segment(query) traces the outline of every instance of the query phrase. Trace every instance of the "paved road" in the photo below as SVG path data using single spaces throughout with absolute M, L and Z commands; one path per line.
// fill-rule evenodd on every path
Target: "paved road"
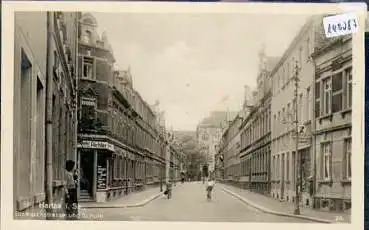
M 217 185 L 213 191 L 213 199 L 209 202 L 206 197 L 204 184 L 197 182 L 193 182 L 177 185 L 174 189 L 172 199 L 168 199 L 164 196 L 158 198 L 145 206 L 136 208 L 102 209 L 86 209 L 84 212 L 92 217 L 101 215 L 102 220 L 141 221 L 198 221 L 221 222 L 291 222 L 302 223 L 307 221 L 293 218 L 277 216 L 263 213 L 241 202 L 222 190 Z

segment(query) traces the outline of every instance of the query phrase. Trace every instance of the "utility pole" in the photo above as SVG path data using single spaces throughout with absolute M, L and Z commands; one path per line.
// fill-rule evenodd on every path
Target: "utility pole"
M 295 207 L 294 214 L 296 215 L 300 215 L 300 208 L 299 206 L 300 198 L 299 183 L 300 185 L 302 179 L 301 174 L 302 174 L 301 165 L 301 154 L 298 153 L 299 137 L 299 132 L 298 128 L 299 124 L 298 115 L 298 99 L 299 73 L 299 67 L 297 62 L 296 60 L 295 73 L 295 78 L 294 76 L 295 84 L 294 96 L 295 98 L 295 127 L 295 157 L 295 187 L 296 192 L 295 203 Z M 298 180 L 299 176 L 298 172 L 300 172 L 300 184 Z
M 45 150 L 46 152 L 45 156 L 46 160 L 45 167 L 45 174 L 46 178 L 45 182 L 46 200 L 47 207 L 45 211 L 48 214 L 52 213 L 54 211 L 50 208 L 53 201 L 53 191 L 52 193 L 53 187 L 52 161 L 53 155 L 52 149 L 53 119 L 53 113 L 52 109 L 53 105 L 53 96 L 52 92 L 53 82 L 53 74 L 52 76 L 53 67 L 51 62 L 52 58 L 52 51 L 51 40 L 53 37 L 53 21 L 54 14 L 50 12 L 46 12 L 47 18 L 47 48 L 46 46 L 47 52 L 46 65 L 47 70 L 46 74 L 46 119 L 46 141 L 45 139 L 46 146 Z M 47 215 L 46 219 L 50 219 L 51 215 L 48 215 Z

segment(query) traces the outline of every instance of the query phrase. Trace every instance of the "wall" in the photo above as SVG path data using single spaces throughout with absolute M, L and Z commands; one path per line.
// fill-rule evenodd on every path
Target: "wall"
M 275 197 L 285 197 L 295 189 L 293 185 L 293 178 L 295 166 L 293 162 L 292 152 L 295 148 L 295 143 L 290 133 L 294 128 L 293 121 L 295 120 L 294 109 L 294 97 L 295 83 L 293 79 L 295 72 L 296 61 L 300 64 L 298 98 L 298 114 L 299 124 L 304 124 L 313 118 L 312 112 L 313 82 L 313 73 L 314 67 L 312 62 L 309 57 L 313 51 L 315 38 L 315 27 L 313 21 L 309 21 L 304 26 L 289 47 L 279 63 L 272 72 L 273 95 L 271 104 L 272 152 L 271 160 L 272 166 L 272 192 Z M 284 182 L 284 194 L 281 194 L 282 178 Z M 284 171 L 281 171 L 284 163 Z
M 44 129 L 44 120 L 46 72 L 46 13 L 42 12 L 16 12 L 15 17 L 14 78 L 14 165 L 14 201 L 19 210 L 31 206 L 34 202 L 38 202 L 44 199 Z M 28 59 L 30 66 L 24 76 L 22 76 L 21 66 L 22 60 L 22 51 L 24 59 Z M 38 93 L 37 86 L 39 86 L 40 91 Z

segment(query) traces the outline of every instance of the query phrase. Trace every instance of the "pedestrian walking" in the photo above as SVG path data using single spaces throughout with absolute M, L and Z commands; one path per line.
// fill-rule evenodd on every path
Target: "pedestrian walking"
M 210 200 L 212 196 L 212 191 L 214 187 L 215 183 L 214 179 L 213 178 L 209 178 L 209 179 L 207 183 L 206 189 L 207 193 L 207 199 Z
M 71 160 L 67 160 L 66 163 L 66 176 L 65 197 L 65 205 L 66 219 L 69 220 L 76 220 L 78 215 L 78 206 L 77 189 L 78 177 L 79 177 L 77 172 L 75 169 L 75 162 Z

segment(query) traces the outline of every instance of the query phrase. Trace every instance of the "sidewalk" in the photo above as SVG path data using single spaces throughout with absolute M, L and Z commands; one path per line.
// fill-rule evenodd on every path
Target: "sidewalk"
M 278 200 L 256 193 L 243 189 L 231 186 L 231 185 L 220 184 L 224 191 L 228 192 L 232 195 L 238 198 L 244 202 L 260 210 L 274 214 L 279 215 L 291 216 L 304 219 L 308 219 L 313 220 L 318 222 L 333 223 L 351 223 L 351 213 L 341 213 L 327 212 L 315 210 L 311 208 L 305 207 L 300 207 L 301 215 L 297 216 L 293 214 L 294 208 L 294 203 L 288 202 L 282 202 Z
M 161 196 L 165 190 L 165 186 L 163 186 L 163 192 L 160 192 L 160 186 L 155 187 L 147 188 L 145 190 L 141 191 L 133 192 L 127 195 L 125 195 L 119 198 L 108 201 L 103 203 L 91 202 L 83 202 L 79 203 L 82 209 L 83 208 L 116 208 L 133 207 L 137 207 L 142 206 L 155 199 Z

